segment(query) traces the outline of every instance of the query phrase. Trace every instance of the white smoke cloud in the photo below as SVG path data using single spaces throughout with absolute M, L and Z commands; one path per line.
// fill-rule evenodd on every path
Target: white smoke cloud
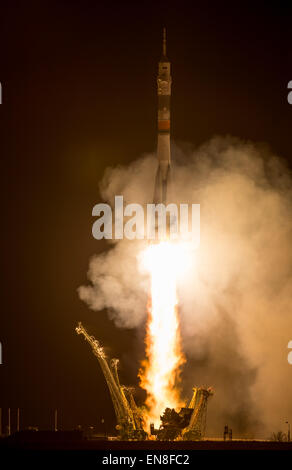
M 176 202 L 201 203 L 201 243 L 199 249 L 191 253 L 192 263 L 179 285 L 180 310 L 183 344 L 188 360 L 184 382 L 189 388 L 197 379 L 215 387 L 216 393 L 210 405 L 209 419 L 211 432 L 220 432 L 227 419 L 240 433 L 257 433 L 256 423 L 260 420 L 262 437 L 283 427 L 284 418 L 292 417 L 292 366 L 288 364 L 288 341 L 292 339 L 292 219 L 291 215 L 292 185 L 290 174 L 284 163 L 264 146 L 259 146 L 230 137 L 217 137 L 194 151 L 182 149 L 173 145 L 173 152 L 176 162 L 173 172 L 173 196 Z M 88 275 L 90 285 L 79 287 L 79 296 L 94 310 L 107 309 L 118 326 L 137 328 L 145 322 L 148 284 L 144 273 L 140 270 L 137 255 L 146 243 L 136 241 L 122 240 L 114 243 L 109 251 L 92 259 Z M 108 169 L 101 184 L 101 192 L 104 199 L 112 204 L 115 195 L 123 195 L 126 203 L 134 202 L 144 204 L 152 200 L 156 161 L 150 154 L 126 167 Z

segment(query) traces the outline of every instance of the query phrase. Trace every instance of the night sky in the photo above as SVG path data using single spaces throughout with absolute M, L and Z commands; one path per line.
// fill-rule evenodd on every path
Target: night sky
M 169 59 L 172 63 L 172 139 L 198 145 L 215 135 L 232 135 L 258 142 L 267 142 L 273 151 L 291 163 L 292 142 L 291 137 L 292 106 L 287 103 L 287 84 L 292 78 L 291 7 L 275 2 L 233 3 L 232 8 L 225 2 L 177 2 L 17 1 L 1 3 L 0 24 L 0 80 L 2 84 L 3 103 L 0 107 L 0 123 L 2 212 L 2 263 L 0 338 L 3 348 L 3 363 L 0 367 L 0 406 L 5 414 L 8 407 L 12 408 L 12 430 L 15 426 L 16 407 L 21 407 L 21 426 L 38 425 L 42 428 L 52 427 L 53 408 L 59 408 L 60 428 L 68 429 L 78 424 L 93 424 L 102 429 L 100 422 L 102 415 L 109 430 L 114 428 L 115 418 L 105 381 L 96 358 L 92 354 L 90 348 L 74 330 L 78 319 L 107 347 L 110 355 L 121 358 L 121 375 L 124 383 L 137 383 L 136 374 L 143 351 L 143 338 L 137 331 L 116 329 L 105 312 L 93 312 L 78 299 L 77 287 L 85 283 L 89 257 L 108 248 L 105 243 L 93 240 L 91 208 L 100 201 L 98 186 L 106 167 L 129 163 L 145 153 L 154 151 L 156 144 L 156 72 L 161 50 L 162 26 L 167 26 Z

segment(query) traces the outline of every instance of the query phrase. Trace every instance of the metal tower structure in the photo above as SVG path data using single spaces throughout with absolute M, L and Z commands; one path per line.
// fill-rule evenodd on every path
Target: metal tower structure
M 211 395 L 213 395 L 213 390 L 209 387 L 210 388 L 200 387 L 193 387 L 193 395 L 190 401 L 188 408 L 194 410 L 191 416 L 189 424 L 184 430 L 183 435 L 184 440 L 199 440 L 203 438 L 205 434 L 206 427 L 207 407 L 208 400 Z
M 104 350 L 98 341 L 94 337 L 89 335 L 83 326 L 80 321 L 76 329 L 77 334 L 82 334 L 84 338 L 91 346 L 93 354 L 97 357 L 108 386 L 112 400 L 117 420 L 117 427 L 121 439 L 144 439 L 148 436 L 143 429 L 142 424 L 142 417 L 136 404 L 134 398 L 130 389 L 121 385 L 119 379 L 117 367 L 118 365 L 118 359 L 112 359 L 109 366 Z

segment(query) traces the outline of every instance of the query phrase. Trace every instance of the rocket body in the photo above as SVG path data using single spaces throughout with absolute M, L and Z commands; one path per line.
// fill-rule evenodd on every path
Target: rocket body
M 164 28 L 163 35 L 163 53 L 158 66 L 157 86 L 158 102 L 158 129 L 157 152 L 158 166 L 156 176 L 154 194 L 154 203 L 159 204 L 160 203 L 167 204 L 170 176 L 170 167 L 171 163 L 170 150 L 170 108 L 171 86 L 171 66 L 169 61 L 166 56 L 166 32 Z

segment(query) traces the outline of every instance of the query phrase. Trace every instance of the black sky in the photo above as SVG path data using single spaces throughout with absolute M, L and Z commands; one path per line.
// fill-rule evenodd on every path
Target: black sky
M 0 328 L 4 364 L 0 366 L 0 407 L 23 408 L 23 425 L 38 424 L 42 427 L 50 427 L 53 407 L 59 408 L 61 426 L 67 429 L 79 423 L 96 424 L 104 415 L 110 429 L 114 423 L 114 415 L 104 380 L 96 360 L 74 329 L 77 320 L 82 320 L 90 330 L 122 360 L 122 374 L 126 383 L 134 382 L 138 365 L 132 362 L 133 351 L 141 350 L 141 340 L 134 331 L 117 330 L 107 318 L 106 312 L 91 312 L 78 298 L 76 288 L 85 282 L 90 255 L 105 250 L 106 245 L 91 238 L 92 208 L 99 201 L 98 184 L 106 167 L 131 162 L 146 152 L 154 151 L 156 143 L 156 69 L 160 55 L 162 26 L 166 25 L 168 34 L 168 55 L 172 63 L 172 136 L 175 141 L 198 145 L 216 134 L 228 134 L 255 141 L 268 142 L 273 151 L 291 163 L 291 130 L 292 108 L 287 101 L 287 85 L 292 76 L 291 8 L 281 2 L 255 2 L 229 5 L 225 2 L 125 2 L 67 1 L 18 2 L 1 2 L 0 31 L 0 79 L 3 91 L 3 103 L 0 107 L 0 123 L 2 212 L 2 294 Z

